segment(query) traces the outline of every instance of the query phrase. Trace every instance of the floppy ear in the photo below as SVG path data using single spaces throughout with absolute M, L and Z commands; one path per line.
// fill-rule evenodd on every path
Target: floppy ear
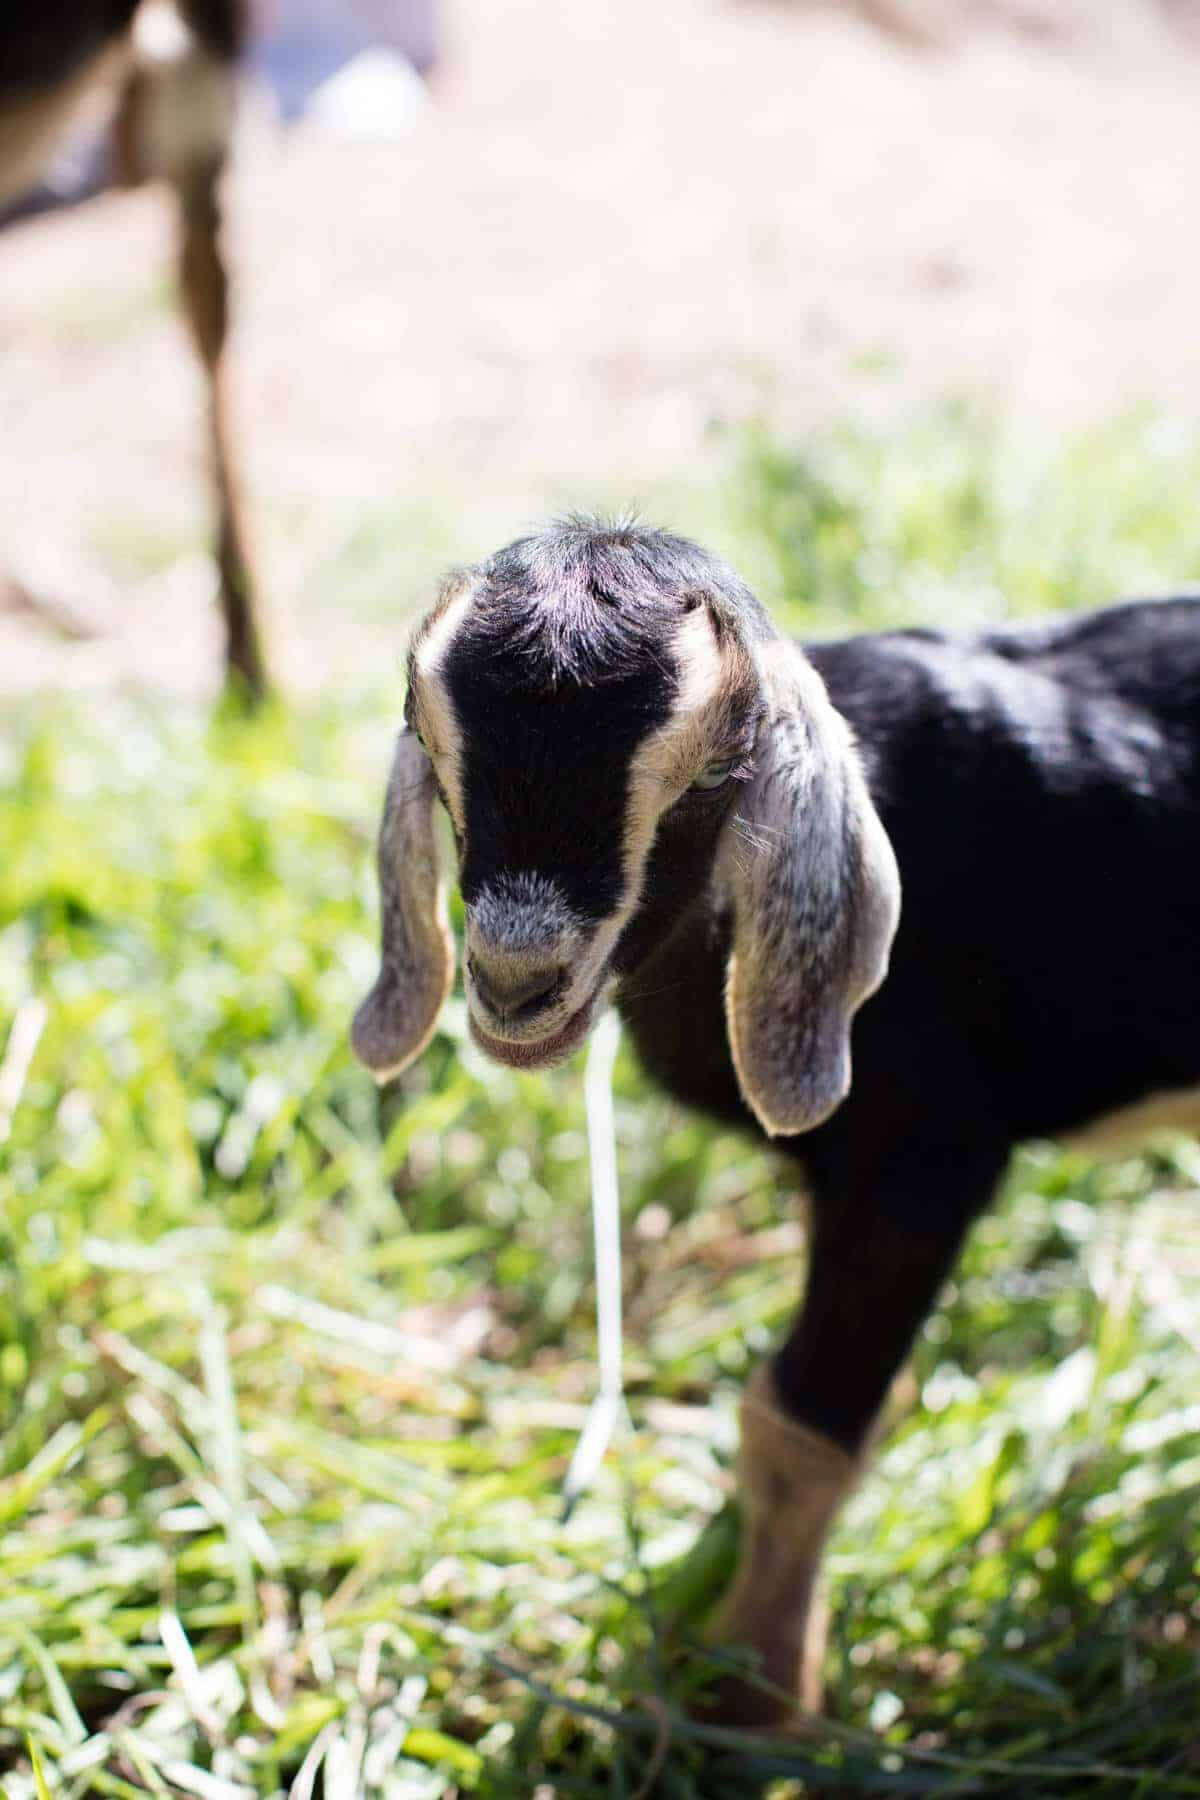
M 432 767 L 415 734 L 406 728 L 399 737 L 388 784 L 378 846 L 378 864 L 381 895 L 381 970 L 373 988 L 356 1011 L 351 1034 L 353 1051 L 381 1082 L 398 1073 L 426 1047 L 453 979 L 453 942 L 446 917 L 445 894 L 434 835 L 433 807 L 437 792 Z
M 730 1046 L 742 1095 L 770 1136 L 802 1133 L 823 1121 L 844 1099 L 850 1087 L 850 1026 L 856 1009 L 883 981 L 899 913 L 899 877 L 893 850 L 873 807 L 847 725 L 830 703 L 818 674 L 796 648 L 777 641 L 765 650 L 771 666 L 763 671 L 770 711 L 761 729 L 754 776 L 726 828 L 721 861 L 733 900 L 734 928 L 725 995 Z

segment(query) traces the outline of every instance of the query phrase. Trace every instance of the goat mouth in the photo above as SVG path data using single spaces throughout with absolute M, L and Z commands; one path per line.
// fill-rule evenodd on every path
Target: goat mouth
M 539 1039 L 514 1040 L 495 1036 L 483 1029 L 473 1015 L 469 1013 L 469 1024 L 472 1037 L 479 1047 L 493 1060 L 515 1068 L 530 1070 L 549 1068 L 566 1059 L 581 1043 L 588 1033 L 599 992 L 598 988 L 557 1030 Z

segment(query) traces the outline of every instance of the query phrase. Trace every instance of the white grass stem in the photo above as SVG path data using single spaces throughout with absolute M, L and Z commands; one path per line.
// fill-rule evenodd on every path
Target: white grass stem
M 0 1144 L 6 1142 L 10 1134 L 12 1121 L 23 1092 L 31 1063 L 48 1017 L 48 1010 L 43 1000 L 32 998 L 21 1003 L 14 1016 L 0 1070 Z
M 620 1213 L 612 1091 L 612 1079 L 621 1031 L 616 1011 L 609 1011 L 602 1016 L 593 1034 L 585 1066 L 584 1091 L 590 1166 L 596 1289 L 599 1386 L 574 1451 L 563 1486 L 564 1522 L 595 1476 L 623 1410 Z

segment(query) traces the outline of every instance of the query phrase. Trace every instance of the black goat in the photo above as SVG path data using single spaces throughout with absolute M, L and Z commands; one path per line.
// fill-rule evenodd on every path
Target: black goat
M 431 834 L 432 803 L 440 795 L 454 826 L 466 912 L 467 990 L 473 1034 L 491 1056 L 524 1067 L 548 1066 L 578 1045 L 598 1004 L 613 996 L 649 1073 L 678 1098 L 717 1118 L 764 1131 L 800 1162 L 812 1200 L 806 1303 L 783 1345 L 752 1380 L 742 1407 L 743 1556 L 720 1623 L 725 1637 L 754 1646 L 774 1684 L 815 1705 L 821 1648 L 811 1599 L 823 1540 L 858 1471 L 888 1389 L 961 1246 L 1021 1139 L 1073 1132 L 1144 1102 L 1200 1119 L 1200 598 L 1127 603 L 1087 616 L 956 637 L 921 630 L 799 648 L 779 634 L 740 579 L 696 545 L 651 529 L 570 521 L 520 541 L 451 581 L 412 646 L 408 700 L 381 833 L 383 971 L 354 1022 L 357 1053 L 382 1079 L 426 1043 L 453 973 Z M 761 1692 L 739 1685 L 722 1696 L 727 1714 L 761 1714 Z
M 181 216 L 180 276 L 183 305 L 207 381 L 212 468 L 216 503 L 219 600 L 226 631 L 226 671 L 253 697 L 262 696 L 267 680 L 229 439 L 223 381 L 223 360 L 228 328 L 228 278 L 220 243 L 219 185 L 227 160 L 233 126 L 235 62 L 244 36 L 244 0 L 179 0 L 173 9 L 158 3 L 139 8 L 139 0 L 9 0 L 0 34 L 0 204 L 16 198 L 33 182 L 81 106 L 97 91 L 117 89 L 115 140 L 119 175 L 128 182 L 164 175 L 176 190 Z

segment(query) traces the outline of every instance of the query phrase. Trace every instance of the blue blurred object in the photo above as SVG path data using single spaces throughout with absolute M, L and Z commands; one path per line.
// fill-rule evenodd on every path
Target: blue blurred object
M 303 117 L 315 95 L 358 57 L 381 49 L 402 58 L 422 76 L 435 66 L 437 46 L 437 0 L 267 0 L 259 11 L 250 60 L 251 69 L 268 85 L 286 123 Z

